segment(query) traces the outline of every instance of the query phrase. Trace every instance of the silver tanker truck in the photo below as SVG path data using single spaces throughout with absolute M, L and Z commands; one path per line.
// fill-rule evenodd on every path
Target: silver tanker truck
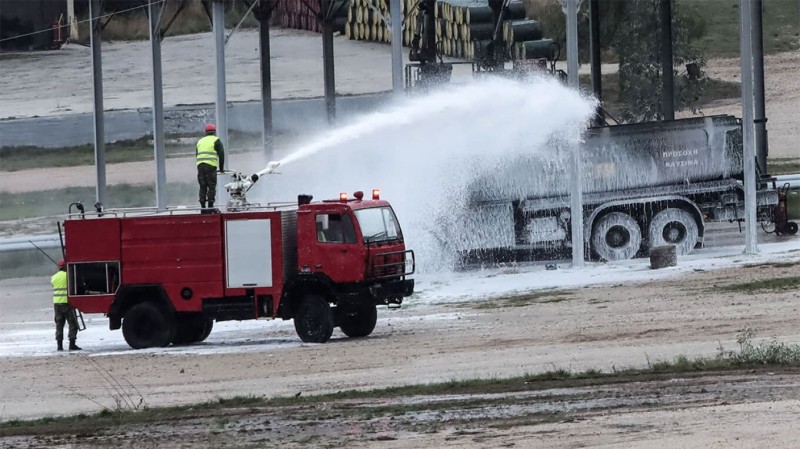
M 687 254 L 703 242 L 705 223 L 742 220 L 744 216 L 743 153 L 740 121 L 733 116 L 721 115 L 660 122 L 589 128 L 580 147 L 583 181 L 584 246 L 593 257 L 611 261 L 627 259 L 646 254 L 649 248 L 669 244 L 675 245 L 679 254 Z M 543 151 L 519 157 L 478 177 L 468 188 L 467 213 L 452 220 L 449 235 L 462 236 L 452 240 L 463 259 L 471 262 L 526 258 L 533 254 L 562 250 L 571 246 L 569 180 L 568 150 L 561 143 L 555 142 Z M 757 174 L 759 181 L 757 194 L 758 220 L 776 224 L 776 228 L 785 233 L 795 233 L 798 225 L 786 222 L 785 197 L 770 178 Z M 783 216 L 775 210 L 782 207 Z

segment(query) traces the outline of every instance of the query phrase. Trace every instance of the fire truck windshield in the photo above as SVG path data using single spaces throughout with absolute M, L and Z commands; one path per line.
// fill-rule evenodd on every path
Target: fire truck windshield
M 356 210 L 355 214 L 359 224 L 366 243 L 373 243 L 394 240 L 402 240 L 402 233 L 396 218 L 391 207 L 386 206 Z

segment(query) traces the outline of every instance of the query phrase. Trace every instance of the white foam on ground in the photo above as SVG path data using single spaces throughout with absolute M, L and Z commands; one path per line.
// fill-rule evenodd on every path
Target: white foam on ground
M 548 289 L 573 288 L 601 285 L 627 284 L 661 279 L 678 278 L 694 271 L 719 269 L 770 262 L 800 262 L 800 237 L 777 243 L 763 243 L 759 245 L 759 254 L 743 255 L 741 246 L 702 249 L 691 255 L 679 257 L 678 266 L 652 270 L 648 258 L 611 263 L 588 263 L 583 269 L 571 269 L 569 262 L 558 263 L 558 270 L 546 270 L 543 264 L 497 267 L 458 273 L 435 273 L 415 275 L 416 293 L 405 301 L 404 308 L 409 309 L 410 315 L 391 315 L 383 308 L 379 309 L 378 328 L 394 322 L 444 320 L 455 320 L 465 317 L 464 313 L 444 313 L 431 305 L 461 302 L 478 302 L 497 297 Z M 231 321 L 215 323 L 214 330 L 206 341 L 197 345 L 139 350 L 131 350 L 124 341 L 121 331 L 108 331 L 108 319 L 98 316 L 85 316 L 87 329 L 79 333 L 78 343 L 85 349 L 79 353 L 94 356 L 102 356 L 151 353 L 179 356 L 258 352 L 272 352 L 306 345 L 296 336 L 292 321 L 275 320 Z M 33 321 L 28 323 L 14 322 L 11 330 L 0 331 L 0 357 L 71 355 L 76 353 L 54 351 L 53 322 Z M 346 338 L 337 334 L 334 338 Z M 11 323 L 0 323 L 4 327 Z

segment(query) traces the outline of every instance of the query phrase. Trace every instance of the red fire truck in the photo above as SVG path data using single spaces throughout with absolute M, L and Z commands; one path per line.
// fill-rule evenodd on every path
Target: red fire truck
M 214 321 L 272 318 L 293 319 L 297 334 L 304 342 L 327 342 L 336 326 L 350 338 L 371 335 L 377 320 L 377 305 L 399 306 L 413 291 L 414 253 L 406 248 L 399 224 L 390 203 L 380 199 L 380 192 L 374 189 L 371 199 L 365 199 L 362 192 L 356 192 L 352 200 L 342 193 L 339 199 L 312 203 L 310 195 L 299 195 L 297 203 L 229 210 L 176 208 L 164 211 L 144 210 L 108 210 L 90 213 L 70 213 L 64 224 L 69 302 L 83 313 L 105 313 L 109 318 L 111 331 L 120 328 L 127 343 L 134 349 L 201 342 L 210 334 Z

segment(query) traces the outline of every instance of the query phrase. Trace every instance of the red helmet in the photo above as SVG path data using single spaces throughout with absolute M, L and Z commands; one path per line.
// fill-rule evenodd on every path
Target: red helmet
M 205 132 L 214 132 L 216 131 L 216 127 L 215 124 L 211 123 L 205 125 Z
M 65 265 L 65 261 L 64 259 L 60 259 L 57 263 L 58 268 L 60 269 L 64 267 Z

